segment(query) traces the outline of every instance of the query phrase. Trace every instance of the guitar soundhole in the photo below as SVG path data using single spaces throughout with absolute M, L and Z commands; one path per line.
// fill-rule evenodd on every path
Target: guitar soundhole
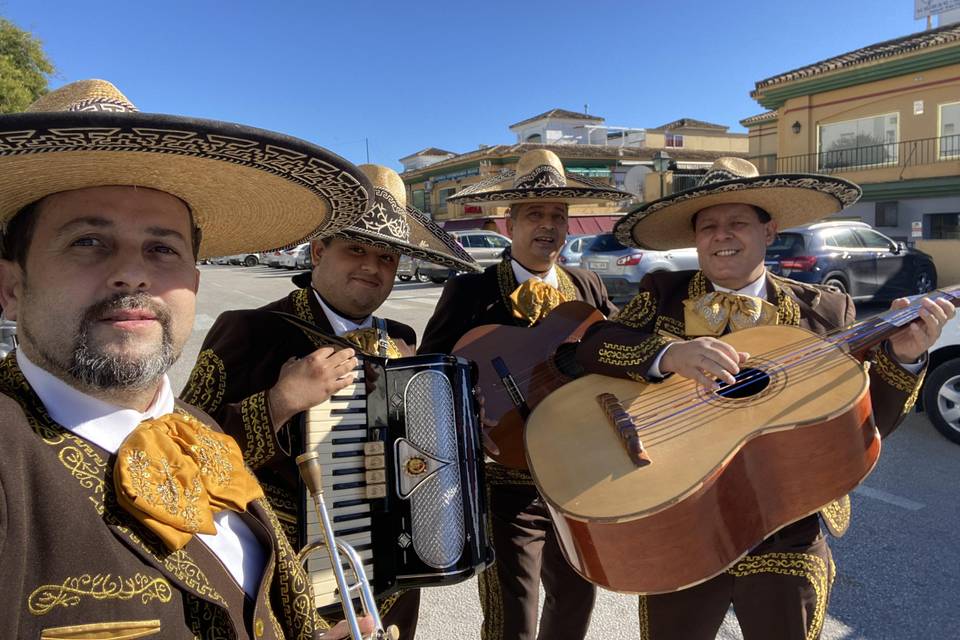
M 769 375 L 763 370 L 754 368 L 747 368 L 741 370 L 736 376 L 737 381 L 733 384 L 720 383 L 722 387 L 714 392 L 718 396 L 729 399 L 742 399 L 754 396 L 762 392 L 770 385 L 771 379 Z

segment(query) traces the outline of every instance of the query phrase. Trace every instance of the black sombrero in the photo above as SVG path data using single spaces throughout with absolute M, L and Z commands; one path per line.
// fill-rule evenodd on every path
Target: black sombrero
M 178 116 L 142 113 L 115 87 L 102 79 L 71 83 L 38 99 L 25 113 L 0 115 L 0 226 L 24 206 L 53 193 L 96 186 L 128 185 L 152 188 L 177 196 L 191 208 L 196 224 L 203 230 L 199 256 L 206 257 L 293 246 L 318 235 L 329 235 L 354 222 L 368 209 L 373 189 L 364 174 L 354 165 L 327 150 L 299 139 L 243 125 Z
M 448 198 L 448 202 L 462 204 L 493 204 L 508 205 L 534 201 L 543 201 L 573 204 L 608 203 L 629 199 L 634 195 L 576 175 L 567 175 L 558 156 L 551 151 L 542 149 L 525 152 L 519 159 L 515 170 L 505 170 L 485 180 L 467 187 Z
M 694 246 L 695 240 L 692 218 L 698 211 L 719 204 L 746 204 L 760 207 L 768 212 L 781 229 L 813 222 L 838 212 L 855 203 L 861 195 L 862 189 L 852 182 L 837 177 L 814 174 L 771 174 L 761 176 L 753 164 L 741 158 L 727 157 L 718 159 L 703 177 L 697 186 L 636 207 L 621 218 L 614 226 L 614 233 L 618 241 L 626 246 L 663 250 Z

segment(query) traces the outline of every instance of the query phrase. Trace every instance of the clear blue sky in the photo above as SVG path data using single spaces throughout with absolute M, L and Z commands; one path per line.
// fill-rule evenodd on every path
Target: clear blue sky
M 323 145 L 355 162 L 365 162 L 364 137 L 369 139 L 370 161 L 399 168 L 399 158 L 431 145 L 462 153 L 483 144 L 513 143 L 508 125 L 552 108 L 588 109 L 614 126 L 653 127 L 684 116 L 725 124 L 740 132 L 739 120 L 764 110 L 748 96 L 758 80 L 866 45 L 922 30 L 926 23 L 913 20 L 913 0 L 694 1 L 656 2 L 649 0 L 594 1 L 478 0 L 471 2 L 420 0 L 415 2 L 304 0 L 164 1 L 0 0 L 0 14 L 39 36 L 58 71 L 52 87 L 93 76 L 113 81 L 141 110 L 229 120 L 280 131 Z

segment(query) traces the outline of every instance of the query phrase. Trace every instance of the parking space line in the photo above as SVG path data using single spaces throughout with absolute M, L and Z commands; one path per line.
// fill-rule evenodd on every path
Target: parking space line
M 853 491 L 858 495 L 874 499 L 911 511 L 917 511 L 926 507 L 926 505 L 885 491 L 869 487 L 864 485 L 861 485 Z

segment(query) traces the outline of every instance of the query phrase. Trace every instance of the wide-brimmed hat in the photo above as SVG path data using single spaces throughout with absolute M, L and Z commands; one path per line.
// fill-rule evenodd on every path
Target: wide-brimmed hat
M 350 239 L 366 244 L 395 251 L 408 256 L 463 271 L 480 272 L 482 268 L 451 235 L 447 233 L 423 213 L 407 204 L 405 185 L 399 175 L 390 168 L 373 164 L 366 164 L 358 166 L 372 183 L 375 196 L 371 208 L 352 225 L 339 231 L 335 236 Z
M 467 187 L 448 198 L 448 202 L 462 204 L 490 204 L 509 205 L 535 201 L 556 202 L 570 204 L 583 204 L 616 202 L 631 198 L 632 194 L 615 189 L 607 185 L 573 174 L 567 175 L 558 156 L 550 150 L 535 149 L 520 156 L 515 170 L 511 169 L 505 170 L 487 179 Z
M 695 236 L 692 223 L 693 215 L 705 208 L 721 204 L 744 204 L 757 206 L 767 211 L 780 228 L 787 228 L 812 222 L 838 212 L 855 203 L 861 195 L 862 189 L 852 182 L 837 177 L 814 174 L 771 174 L 761 176 L 753 164 L 741 158 L 726 157 L 716 160 L 697 186 L 636 207 L 621 218 L 614 226 L 614 233 L 618 241 L 626 246 L 663 250 L 695 246 Z
M 98 186 L 137 186 L 160 190 L 180 198 L 191 208 L 195 223 L 202 229 L 201 258 L 292 246 L 318 235 L 329 235 L 357 220 L 369 207 L 373 189 L 364 174 L 351 163 L 316 145 L 285 135 L 236 124 L 179 116 L 142 113 L 109 81 L 87 80 L 66 85 L 38 99 L 26 112 L 0 116 L 0 227 L 24 206 L 58 192 Z

